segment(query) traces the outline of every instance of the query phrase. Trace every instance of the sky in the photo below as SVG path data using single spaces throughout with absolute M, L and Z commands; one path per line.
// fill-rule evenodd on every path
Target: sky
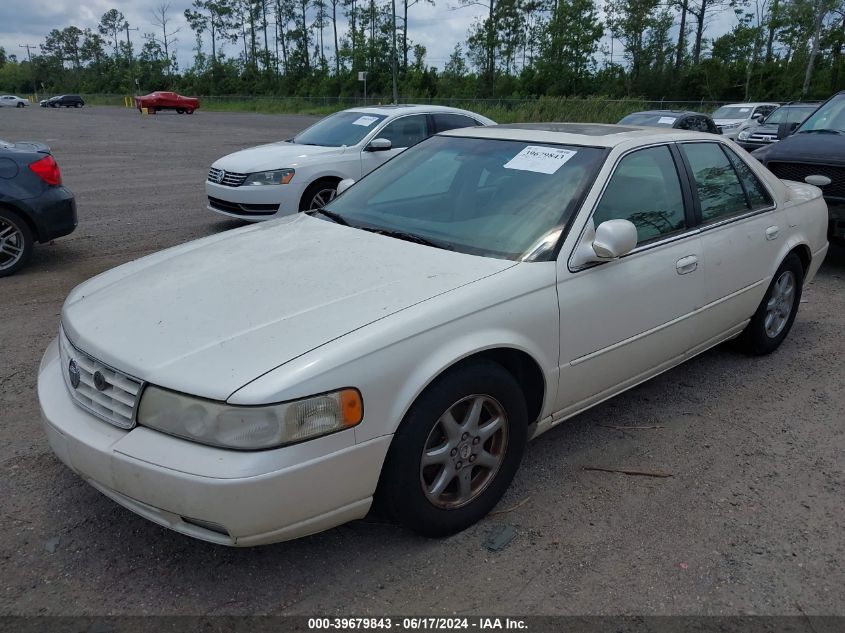
M 81 29 L 88 28 L 96 29 L 101 16 L 112 7 L 122 12 L 132 27 L 139 27 L 140 31 L 130 31 L 136 53 L 142 45 L 143 33 L 157 30 L 152 21 L 154 8 L 162 0 L 0 0 L 0 45 L 10 54 L 17 54 L 19 59 L 26 57 L 26 49 L 21 44 L 39 45 L 51 29 L 75 25 Z M 461 43 L 465 48 L 466 34 L 474 19 L 484 14 L 485 8 L 477 6 L 457 8 L 458 0 L 437 0 L 436 7 L 422 1 L 409 9 L 409 35 L 413 43 L 423 44 L 427 48 L 426 63 L 439 69 L 443 68 L 456 43 Z M 184 10 L 190 6 L 191 0 L 170 0 L 174 28 L 181 27 L 176 46 L 180 69 L 190 66 L 193 53 L 194 37 L 183 16 Z M 715 17 L 706 34 L 710 36 L 729 30 L 734 20 L 732 13 L 727 12 Z M 325 30 L 325 44 L 327 49 L 333 47 L 331 29 Z M 236 56 L 238 43 L 225 48 L 229 55 Z M 340 33 L 346 30 L 346 24 L 339 20 Z M 618 57 L 621 47 L 617 44 L 614 48 Z

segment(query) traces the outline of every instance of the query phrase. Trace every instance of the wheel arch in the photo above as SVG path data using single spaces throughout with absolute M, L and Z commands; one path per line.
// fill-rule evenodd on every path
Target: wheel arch
M 321 174 L 310 181 L 301 194 L 299 202 L 299 210 L 303 209 L 307 196 L 314 186 L 320 183 L 332 183 L 336 186 L 345 177 L 335 174 Z
M 42 241 L 42 234 L 39 230 L 39 228 L 30 216 L 12 204 L 2 200 L 0 200 L 0 209 L 4 209 L 13 213 L 19 217 L 27 225 L 31 232 L 34 241 L 41 243 Z

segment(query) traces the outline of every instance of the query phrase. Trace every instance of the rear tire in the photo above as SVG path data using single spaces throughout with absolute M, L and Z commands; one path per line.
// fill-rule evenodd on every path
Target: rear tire
M 795 320 L 800 302 L 804 275 L 803 265 L 797 254 L 791 253 L 784 259 L 773 278 L 760 305 L 738 340 L 741 349 L 750 355 L 766 355 L 778 348 L 788 334 Z
M 377 496 L 380 506 L 397 521 L 416 532 L 433 537 L 449 535 L 465 529 L 485 517 L 502 497 L 518 469 L 527 440 L 527 412 L 524 395 L 514 377 L 500 365 L 489 360 L 476 360 L 448 371 L 423 392 L 407 413 L 393 439 L 381 475 Z
M 181 108 L 177 108 L 176 111 L 177 114 L 181 114 L 180 115 L 185 113 L 185 110 Z
M 24 106 L 24 104 L 19 102 L 16 106 L 18 108 L 23 108 Z
M 31 256 L 33 248 L 33 237 L 29 226 L 16 212 L 0 207 L 0 277 L 8 276 L 16 272 L 27 263 Z
M 188 109 L 187 108 L 186 113 L 190 115 L 194 113 L 194 110 L 192 109 Z

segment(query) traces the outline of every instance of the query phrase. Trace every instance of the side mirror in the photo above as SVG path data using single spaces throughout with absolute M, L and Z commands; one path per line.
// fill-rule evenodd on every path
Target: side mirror
M 336 191 L 336 195 L 340 195 L 355 183 L 355 180 L 351 178 L 347 178 L 340 181 L 337 186 Z
M 392 149 L 392 143 L 389 139 L 381 138 L 376 138 L 369 143 L 364 150 L 372 152 L 385 151 Z
M 796 130 L 800 122 L 794 121 L 792 122 L 785 122 L 780 124 L 778 128 L 777 137 L 779 141 L 789 136 Z
M 620 257 L 632 251 L 637 246 L 638 236 L 636 226 L 628 220 L 616 219 L 603 222 L 596 229 L 592 220 L 590 220 L 579 243 L 574 252 L 570 264 L 575 267 L 581 267 L 593 263 L 606 261 Z
M 760 123 L 764 120 L 765 116 L 761 113 L 755 113 L 751 118 L 758 123 Z
M 723 130 L 722 126 L 718 126 L 718 125 L 716 126 L 717 134 L 723 135 L 722 134 L 724 133 Z
M 638 235 L 636 226 L 628 220 L 619 219 L 603 221 L 596 229 L 595 236 L 592 244 L 593 250 L 600 260 L 618 258 L 632 251 L 637 246 Z

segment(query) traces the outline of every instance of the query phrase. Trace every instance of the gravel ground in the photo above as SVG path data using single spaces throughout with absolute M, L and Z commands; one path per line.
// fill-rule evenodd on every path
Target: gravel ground
M 842 330 L 845 325 L 845 252 L 834 249 L 806 294 L 796 324 L 784 345 L 771 357 L 750 359 L 720 347 L 564 424 L 529 445 L 522 468 L 497 513 L 457 536 L 430 541 L 376 520 L 358 522 L 294 542 L 251 549 L 230 549 L 193 540 L 159 527 L 119 507 L 82 482 L 52 456 L 39 425 L 35 386 L 39 358 L 57 329 L 61 303 L 72 287 L 99 272 L 154 251 L 238 225 L 205 211 L 202 182 L 209 164 L 217 157 L 243 147 L 290 136 L 313 120 L 309 117 L 214 113 L 141 117 L 135 110 L 102 107 L 77 110 L 0 110 L 0 138 L 49 142 L 78 201 L 80 224 L 75 234 L 39 248 L 28 268 L 0 285 L 0 614 L 570 614 L 845 614 L 845 452 Z M 582 470 L 585 464 L 659 470 L 674 474 L 661 479 Z M 501 552 L 489 552 L 482 545 L 492 531 L 503 525 L 515 527 L 516 537 Z M 602 425 L 659 426 L 649 430 L 619 431 Z

